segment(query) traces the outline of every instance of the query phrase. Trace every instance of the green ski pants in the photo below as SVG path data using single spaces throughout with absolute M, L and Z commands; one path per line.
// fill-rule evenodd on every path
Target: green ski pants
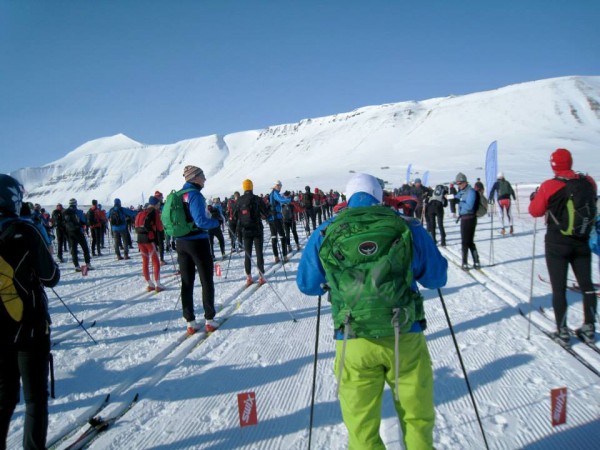
M 347 340 L 344 363 L 339 392 L 339 398 L 343 419 L 349 434 L 349 450 L 386 449 L 379 433 L 384 382 L 396 393 L 394 345 L 394 337 L 376 339 L 356 338 Z M 433 375 L 430 357 L 423 333 L 407 333 L 399 337 L 398 401 L 394 398 L 394 403 L 399 419 L 404 439 L 404 444 L 407 450 L 433 449 L 433 432 L 435 417 L 433 398 Z M 343 341 L 339 339 L 336 343 L 336 353 L 335 370 L 338 377 L 341 360 Z

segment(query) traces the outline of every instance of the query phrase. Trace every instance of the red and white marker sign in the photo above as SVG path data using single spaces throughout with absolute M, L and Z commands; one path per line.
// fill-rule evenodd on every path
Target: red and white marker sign
M 216 263 L 215 266 L 215 273 L 217 277 L 221 277 L 222 273 L 221 271 L 221 267 L 219 263 Z
M 240 427 L 243 427 L 251 425 L 256 425 L 258 421 L 257 419 L 257 415 L 256 396 L 254 392 L 247 392 L 238 394 L 238 407 L 239 411 Z
M 552 426 L 560 425 L 566 423 L 567 409 L 567 387 L 552 389 L 551 392 L 551 406 L 552 422 Z

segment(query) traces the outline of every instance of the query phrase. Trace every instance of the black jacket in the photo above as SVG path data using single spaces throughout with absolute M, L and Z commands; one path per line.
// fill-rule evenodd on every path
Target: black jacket
M 0 345 L 5 348 L 15 345 L 18 350 L 49 349 L 50 341 L 50 317 L 48 311 L 48 301 L 43 287 L 54 287 L 60 279 L 60 271 L 48 249 L 43 237 L 33 223 L 22 219 L 0 217 L 0 271 L 3 278 L 2 299 L 3 304 L 0 308 Z

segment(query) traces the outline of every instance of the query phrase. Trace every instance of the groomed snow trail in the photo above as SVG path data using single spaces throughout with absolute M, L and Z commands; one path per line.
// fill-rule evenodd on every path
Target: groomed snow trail
M 62 341 L 54 348 L 58 398 L 51 401 L 49 441 L 82 417 L 110 393 L 112 398 L 102 414 L 108 414 L 139 391 L 141 397 L 131 410 L 90 445 L 97 449 L 173 449 L 177 448 L 228 449 L 303 449 L 307 446 L 316 320 L 317 298 L 302 295 L 294 284 L 300 253 L 295 254 L 289 264 L 271 268 L 264 286 L 243 292 L 243 256 L 234 253 L 226 280 L 224 275 L 228 260 L 220 261 L 224 276 L 216 278 L 216 302 L 228 320 L 208 338 L 201 335 L 180 341 L 184 330 L 178 299 L 179 289 L 172 265 L 162 269 L 168 290 L 159 294 L 144 294 L 138 253 L 134 251 L 132 260 L 116 262 L 109 255 L 93 260 L 98 269 L 85 278 L 71 271 L 71 264 L 61 264 L 65 275 L 56 290 L 81 319 L 98 322 L 90 331 L 99 344 L 95 346 L 76 325 L 53 294 L 49 292 L 55 334 Z M 595 448 L 600 430 L 600 385 L 598 377 L 535 328 L 527 340 L 528 322 L 518 314 L 517 305 L 527 309 L 531 264 L 533 222 L 525 216 L 515 218 L 515 236 L 494 235 L 494 264 L 471 276 L 449 262 L 449 281 L 443 292 L 491 449 Z M 437 449 L 484 448 L 481 435 L 437 292 L 423 289 L 428 325 L 426 333 L 434 368 L 436 413 L 435 444 Z M 334 349 L 328 303 L 323 299 L 312 448 L 346 449 L 346 432 L 335 396 Z M 388 448 L 401 448 L 399 428 L 391 400 L 391 392 L 386 388 L 381 433 Z M 568 387 L 568 424 L 553 428 L 550 423 L 550 388 Z M 259 425 L 239 428 L 237 393 L 255 391 Z M 478 225 L 476 240 L 484 267 L 489 259 L 490 222 L 486 217 Z M 460 252 L 459 226 L 447 217 L 448 248 L 446 254 L 450 260 Z M 8 448 L 20 448 L 24 406 L 19 405 L 11 426 Z M 533 293 L 534 307 L 551 308 L 550 288 L 536 282 Z M 575 327 L 581 320 L 581 295 L 569 292 L 569 323 Z M 535 272 L 547 276 L 543 254 L 543 231 L 538 223 Z M 289 308 L 298 321 L 294 323 L 282 302 Z M 272 253 L 268 250 L 266 260 L 273 261 Z M 203 314 L 197 303 L 198 318 Z M 201 295 L 197 285 L 195 299 Z

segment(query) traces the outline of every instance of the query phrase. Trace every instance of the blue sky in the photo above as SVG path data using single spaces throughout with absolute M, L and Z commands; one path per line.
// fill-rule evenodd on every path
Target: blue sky
M 204 0 L 87 1 L 0 0 L 0 143 L 3 172 L 50 163 L 89 140 L 120 133 L 147 144 L 173 143 L 182 139 L 254 129 L 347 111 L 363 106 L 475 92 L 538 79 L 570 75 L 600 75 L 600 0 L 408 1 L 252 1 Z

